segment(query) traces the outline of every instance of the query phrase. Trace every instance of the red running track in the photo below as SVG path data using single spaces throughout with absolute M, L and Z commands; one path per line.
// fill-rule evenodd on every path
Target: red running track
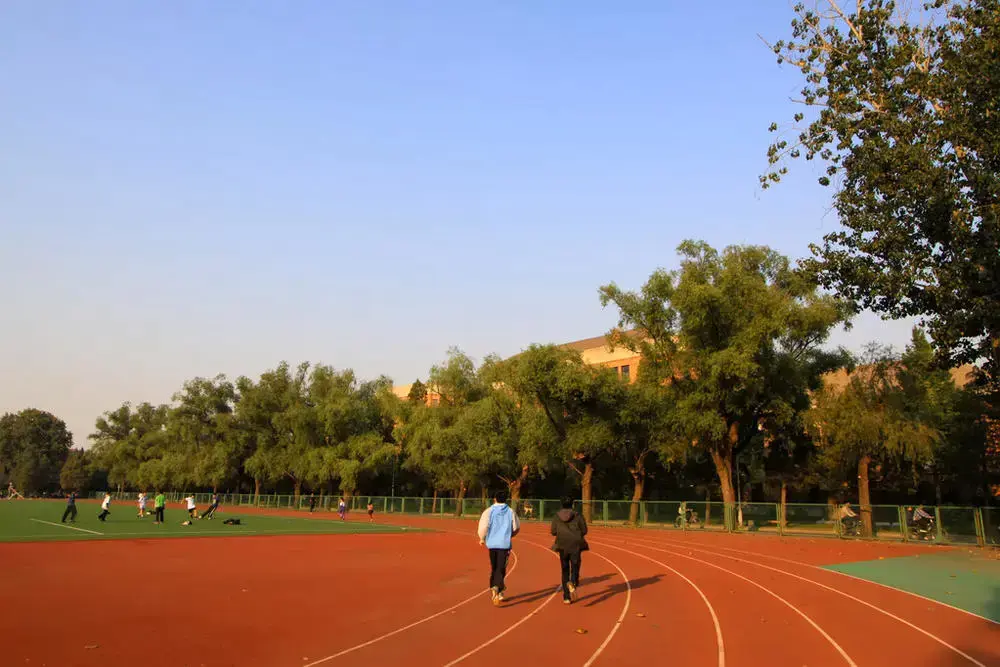
M 291 536 L 0 544 L 0 565 L 5 601 L 0 610 L 0 665 L 84 666 L 133 664 L 175 666 L 259 665 L 264 667 L 489 665 L 517 660 L 526 665 L 679 665 L 697 667 L 751 667 L 778 665 L 939 666 L 1000 665 L 1000 625 L 950 607 L 816 567 L 823 564 L 924 552 L 927 547 L 650 530 L 592 529 L 577 603 L 565 606 L 556 591 L 559 574 L 546 526 L 528 523 L 516 540 L 506 604 L 495 609 L 486 594 L 488 566 L 471 521 L 394 517 L 391 522 L 433 528 L 436 532 L 393 535 Z

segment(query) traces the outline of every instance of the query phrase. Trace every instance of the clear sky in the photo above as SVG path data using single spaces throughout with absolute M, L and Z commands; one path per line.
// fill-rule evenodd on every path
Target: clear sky
M 164 402 L 192 376 L 257 374 L 283 360 L 324 362 L 371 377 L 386 373 L 402 384 L 421 376 L 455 344 L 474 357 L 514 353 L 533 342 L 562 342 L 603 334 L 615 321 L 614 311 L 601 310 L 596 288 L 610 280 L 634 289 L 657 267 L 676 267 L 674 248 L 687 237 L 718 245 L 760 242 L 797 257 L 837 223 L 813 165 L 804 164 L 780 187 L 760 193 L 756 177 L 766 169 L 767 126 L 798 111 L 789 99 L 801 85 L 794 71 L 781 70 L 757 35 L 784 38 L 791 18 L 790 2 L 364 0 L 94 2 L 6 0 L 0 11 L 0 412 L 38 406 L 65 419 L 81 445 L 98 415 L 127 401 Z M 875 337 L 902 347 L 910 325 L 867 318 L 835 341 L 856 348 Z

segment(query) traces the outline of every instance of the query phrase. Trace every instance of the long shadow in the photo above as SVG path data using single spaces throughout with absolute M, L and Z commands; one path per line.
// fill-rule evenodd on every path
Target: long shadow
M 521 593 L 506 598 L 506 607 L 533 602 L 548 596 L 554 590 L 559 587 L 559 584 L 550 587 L 529 592 Z M 599 583 L 611 578 L 616 575 L 608 573 L 601 575 L 583 578 L 580 582 L 581 587 Z
M 559 585 L 553 585 L 545 588 L 505 598 L 504 607 L 512 607 L 537 601 L 547 597 L 558 590 Z
M 578 603 L 589 600 L 586 606 L 589 607 L 602 603 L 615 596 L 626 592 L 629 588 L 636 590 L 657 583 L 664 575 L 658 574 L 649 577 L 645 577 L 630 581 L 627 585 L 625 582 L 616 583 L 607 587 L 602 591 L 595 592 L 579 598 Z

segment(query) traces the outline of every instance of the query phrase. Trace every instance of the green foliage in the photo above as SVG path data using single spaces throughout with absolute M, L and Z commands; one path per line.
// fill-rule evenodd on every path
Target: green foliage
M 60 488 L 66 492 L 74 491 L 78 493 L 85 493 L 93 489 L 94 477 L 93 465 L 91 458 L 85 450 L 70 450 L 70 451 L 61 469 L 59 476 Z
M 34 409 L 26 409 L 16 413 L 8 413 L 0 417 L 0 471 L 11 480 L 22 493 L 31 493 L 53 490 L 58 486 L 60 469 L 66 460 L 72 445 L 72 437 L 64 422 L 50 413 Z
M 407 398 L 412 404 L 424 404 L 426 401 L 428 392 L 425 384 L 418 379 L 411 385 Z
M 809 392 L 819 387 L 822 374 L 846 363 L 844 352 L 829 353 L 819 348 L 833 327 L 846 321 L 848 308 L 839 300 L 820 294 L 808 276 L 791 268 L 787 257 L 761 246 L 733 246 L 720 253 L 703 242 L 685 241 L 677 248 L 682 260 L 679 271 L 656 271 L 639 292 L 626 292 L 613 283 L 600 289 L 602 305 L 614 304 L 619 312 L 619 328 L 609 334 L 610 341 L 642 354 L 639 382 L 658 388 L 672 407 L 671 429 L 693 447 L 703 450 L 713 459 L 726 501 L 736 501 L 732 481 L 732 456 L 750 444 L 762 428 L 773 432 L 791 427 L 809 405 Z
M 779 138 L 767 152 L 773 171 L 760 178 L 764 187 L 781 180 L 787 158 L 821 159 L 828 167 L 820 182 L 829 186 L 836 177 L 835 205 L 844 229 L 828 234 L 807 265 L 827 285 L 860 306 L 893 317 L 924 317 L 940 357 L 949 364 L 983 362 L 984 381 L 1000 388 L 1000 310 L 995 305 L 1000 289 L 1000 94 L 1000 3 L 996 0 L 937 0 L 913 17 L 899 10 L 892 0 L 862 0 L 850 15 L 828 0 L 826 12 L 796 5 L 791 39 L 772 45 L 779 62 L 793 64 L 803 75 L 802 103 L 815 114 L 794 140 Z

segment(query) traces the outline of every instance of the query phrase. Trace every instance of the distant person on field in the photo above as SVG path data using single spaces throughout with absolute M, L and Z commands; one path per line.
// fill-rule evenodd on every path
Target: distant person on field
M 187 511 L 189 515 L 189 522 L 193 519 L 198 517 L 197 511 L 196 504 L 193 494 L 184 499 L 186 506 Z
M 18 492 L 14 486 L 13 482 L 9 482 L 8 486 L 7 495 L 7 499 L 11 501 L 14 497 L 23 499 L 23 495 Z
M 520 526 L 516 513 L 506 504 L 507 498 L 507 490 L 498 490 L 494 496 L 494 504 L 483 512 L 478 525 L 479 544 L 488 547 L 491 570 L 490 577 L 490 586 L 493 604 L 499 605 L 504 599 L 506 569 L 511 547 L 511 539 L 518 533 Z
M 585 536 L 588 530 L 584 517 L 573 510 L 573 501 L 569 498 L 563 498 L 561 502 L 561 508 L 551 522 L 551 534 L 556 538 L 552 548 L 560 557 L 563 598 L 564 604 L 570 604 L 575 598 L 580 579 L 581 553 L 589 549 Z
M 165 496 L 162 492 L 158 492 L 154 499 L 154 515 L 155 519 L 154 524 L 160 524 L 164 522 L 165 500 Z
M 372 523 L 374 522 L 374 505 L 370 500 L 367 505 L 367 511 L 369 518 L 369 522 Z
M 68 517 L 71 523 L 75 521 L 77 513 L 76 504 L 76 492 L 71 492 L 67 498 L 66 506 L 61 522 L 65 523 Z
M 145 509 L 146 505 L 147 497 L 145 492 L 140 492 L 137 498 L 138 512 L 137 514 L 138 518 L 143 518 L 145 515 Z
M 220 505 L 220 498 L 218 493 L 214 493 L 212 497 L 211 503 L 205 512 L 198 518 L 203 519 L 213 519 L 215 513 L 218 509 Z
M 316 504 L 316 500 L 314 494 L 311 493 L 309 497 L 309 512 L 313 514 Z
M 337 512 L 341 519 L 342 520 L 346 520 L 346 514 L 347 508 L 345 500 L 342 496 L 339 499 Z
M 104 497 L 101 504 L 101 511 L 98 515 L 98 519 L 103 522 L 107 519 L 106 518 L 110 513 L 111 496 L 110 493 L 105 493 Z

